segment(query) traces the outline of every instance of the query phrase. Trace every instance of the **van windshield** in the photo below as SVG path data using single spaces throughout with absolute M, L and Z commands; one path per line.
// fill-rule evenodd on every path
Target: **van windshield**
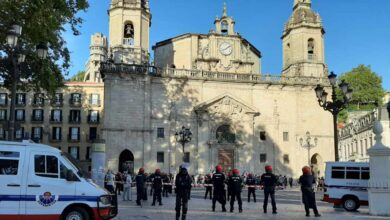
M 77 170 L 77 175 L 78 173 L 79 177 L 85 177 L 85 175 L 81 168 L 77 165 L 77 162 L 70 154 L 63 152 L 61 154 L 64 158 L 66 160 L 72 165 L 75 170 Z

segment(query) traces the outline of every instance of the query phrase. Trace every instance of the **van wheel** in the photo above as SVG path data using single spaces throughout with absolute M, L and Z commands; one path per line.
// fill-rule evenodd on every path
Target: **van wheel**
M 355 211 L 360 207 L 359 200 L 355 198 L 351 197 L 347 197 L 343 199 L 343 208 L 347 211 Z
M 90 217 L 88 213 L 85 209 L 77 207 L 74 207 L 64 215 L 63 220 L 90 220 Z

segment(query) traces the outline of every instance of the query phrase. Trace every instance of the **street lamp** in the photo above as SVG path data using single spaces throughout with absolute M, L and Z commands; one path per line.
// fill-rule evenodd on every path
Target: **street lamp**
M 9 52 L 8 57 L 11 61 L 12 67 L 11 93 L 11 98 L 8 131 L 8 140 L 14 140 L 15 124 L 15 105 L 16 99 L 17 85 L 19 81 L 20 73 L 20 64 L 25 61 L 26 55 L 22 53 L 18 50 L 18 46 L 17 42 L 22 33 L 22 27 L 18 25 L 13 25 L 11 29 L 7 33 L 6 39 L 9 50 L 7 51 Z M 46 58 L 48 52 L 48 48 L 44 43 L 40 43 L 36 48 L 36 51 L 39 58 L 44 59 Z
M 310 156 L 311 158 L 310 150 L 315 147 L 317 146 L 317 144 L 318 140 L 316 136 L 314 139 L 314 144 L 311 144 L 311 137 L 310 132 L 307 131 L 306 134 L 305 140 L 301 137 L 299 140 L 301 147 L 302 147 L 308 150 L 308 165 L 311 165 L 311 161 Z
M 335 157 L 335 161 L 339 161 L 338 141 L 337 124 L 337 117 L 338 113 L 346 107 L 348 103 L 352 98 L 352 90 L 347 83 L 343 79 L 339 86 L 343 94 L 343 100 L 337 100 L 336 91 L 337 75 L 332 72 L 328 77 L 330 83 L 332 88 L 332 93 L 331 97 L 332 101 L 327 101 L 327 97 L 328 93 L 324 91 L 323 87 L 319 85 L 316 86 L 315 91 L 319 104 L 325 111 L 329 111 L 333 115 L 334 137 L 334 145 Z
M 190 128 L 186 128 L 185 126 L 182 126 L 182 129 L 178 132 L 175 133 L 175 138 L 177 142 L 181 143 L 183 152 L 183 162 L 185 162 L 185 154 L 184 147 L 185 149 L 185 144 L 191 141 L 192 135 Z

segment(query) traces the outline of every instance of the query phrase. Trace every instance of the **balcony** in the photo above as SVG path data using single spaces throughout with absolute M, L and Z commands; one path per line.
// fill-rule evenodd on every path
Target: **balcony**
M 32 106 L 35 107 L 44 107 L 44 100 L 43 99 L 41 100 L 37 100 L 33 101 Z
M 26 106 L 26 102 L 16 102 L 15 105 L 15 107 L 25 107 Z
M 51 105 L 54 107 L 63 107 L 63 99 L 55 99 L 51 100 Z
M 132 38 L 124 38 L 123 41 L 123 45 L 132 46 L 134 45 L 134 39 Z
M 80 141 L 80 134 L 76 135 L 72 134 L 74 135 L 70 134 L 68 134 L 68 142 L 73 143 L 81 142 Z
M 69 118 L 68 123 L 71 124 L 80 124 L 81 122 L 81 118 L 80 117 L 72 118 L 70 115 Z
M 72 107 L 81 107 L 82 105 L 81 100 L 79 99 L 74 99 L 70 98 L 69 101 L 69 105 Z
M 89 114 L 88 119 L 88 124 L 99 124 L 100 122 L 100 118 L 98 117 L 91 117 Z
M 100 99 L 98 100 L 91 100 L 89 101 L 89 105 L 94 106 L 99 106 L 100 108 L 101 104 L 101 100 Z
M 0 102 L 0 107 L 4 107 L 8 106 L 8 102 L 3 100 L 4 101 Z
M 24 123 L 25 121 L 25 117 L 21 118 L 15 118 L 15 121 L 20 123 Z
M 60 143 L 62 140 L 61 136 L 59 139 L 58 139 L 52 135 L 50 134 L 49 138 L 49 142 L 52 143 Z
M 34 116 L 36 115 L 31 115 L 31 122 L 35 124 L 42 123 L 44 122 L 44 120 L 43 116 L 39 117 Z
M 62 116 L 59 117 L 61 118 L 57 118 L 51 117 L 50 119 L 50 123 L 53 124 L 62 124 Z
M 98 134 L 97 134 L 87 134 L 86 137 L 86 139 L 88 143 L 94 143 L 101 138 L 100 137 Z

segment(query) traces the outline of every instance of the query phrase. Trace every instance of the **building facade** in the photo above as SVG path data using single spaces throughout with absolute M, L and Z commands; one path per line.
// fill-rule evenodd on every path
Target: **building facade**
M 318 84 L 323 84 L 328 90 L 327 69 L 324 59 L 324 30 L 319 15 L 313 12 L 310 0 L 294 0 L 293 12 L 286 25 L 282 35 L 284 67 L 282 73 L 278 75 L 262 74 L 261 69 L 261 51 L 233 30 L 236 22 L 229 16 L 226 5 L 221 16 L 215 19 L 215 29 L 206 34 L 189 33 L 156 43 L 153 47 L 154 53 L 154 65 L 147 65 L 151 11 L 147 0 L 112 0 L 109 11 L 110 22 L 109 61 L 100 64 L 104 85 L 104 98 L 105 115 L 102 133 L 106 145 L 107 167 L 114 170 L 130 169 L 131 173 L 141 167 L 151 172 L 157 167 L 167 172 L 174 172 L 183 161 L 189 163 L 191 173 L 202 174 L 212 171 L 217 164 L 221 164 L 225 171 L 237 167 L 243 172 L 262 173 L 264 165 L 269 164 L 273 165 L 276 173 L 298 177 L 302 166 L 312 163 L 319 175 L 323 175 L 325 161 L 334 160 L 332 116 L 317 105 L 317 100 L 313 89 Z M 307 152 L 299 141 L 308 131 L 317 139 L 316 147 L 311 150 L 310 161 L 305 160 Z M 183 125 L 193 133 L 191 141 L 185 145 L 183 153 L 182 146 L 174 137 Z
M 3 88 L 0 88 L 0 140 L 7 140 L 9 135 L 13 135 L 15 140 L 23 140 L 30 139 L 36 142 L 50 145 L 68 153 L 76 159 L 83 170 L 90 171 L 91 155 L 92 144 L 101 138 L 101 132 L 103 112 L 104 89 L 102 83 L 71 82 L 67 82 L 63 88 L 59 89 L 51 100 L 44 92 L 19 92 L 15 101 L 16 107 L 14 114 L 17 126 L 14 134 L 8 134 L 8 120 L 10 112 L 10 105 L 9 92 Z

